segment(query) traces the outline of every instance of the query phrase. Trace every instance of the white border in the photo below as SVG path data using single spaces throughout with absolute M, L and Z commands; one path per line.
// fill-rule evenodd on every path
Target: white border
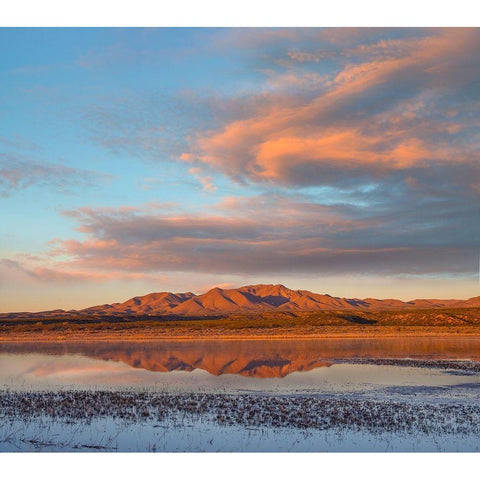
M 418 26 L 479 26 L 479 2 L 475 0 L 330 0 L 252 0 L 233 1 L 229 0 L 89 0 L 77 1 L 65 0 L 17 0 L 13 2 L 3 2 L 0 12 L 0 26 L 198 26 L 258 26 L 301 26 L 305 27 L 324 26 Z
M 431 478 L 437 480 L 457 478 L 469 478 L 478 468 L 479 454 L 415 454 L 389 453 L 309 454 L 174 454 L 151 453 L 143 454 L 113 454 L 91 453 L 57 454 L 17 454 L 0 454 L 3 478 L 31 478 L 37 480 L 83 480 L 90 478 L 121 479 L 166 478 L 200 480 L 214 480 L 283 479 L 294 480 L 323 478 L 367 480 L 405 480 L 409 478 Z

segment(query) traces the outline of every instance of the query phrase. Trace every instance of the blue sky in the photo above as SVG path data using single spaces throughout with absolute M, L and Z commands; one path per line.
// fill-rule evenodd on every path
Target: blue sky
M 413 298 L 417 297 L 464 298 L 479 295 L 478 270 L 480 173 L 478 108 L 480 104 L 479 29 L 95 29 L 0 29 L 0 67 L 0 198 L 3 220 L 0 235 L 0 291 L 2 311 L 81 307 L 120 300 L 154 291 L 202 291 L 215 285 L 234 286 L 251 283 L 279 283 L 340 296 Z

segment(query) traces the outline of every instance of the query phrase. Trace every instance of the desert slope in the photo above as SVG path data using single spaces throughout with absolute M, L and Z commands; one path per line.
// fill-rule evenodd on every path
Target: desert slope
M 0 314 L 2 318 L 15 318 L 19 316 L 42 317 L 65 315 L 117 316 L 134 315 L 167 315 L 189 317 L 212 315 L 249 314 L 277 311 L 282 312 L 307 312 L 339 310 L 391 310 L 480 307 L 480 296 L 465 300 L 452 300 L 418 299 L 406 302 L 395 299 L 380 299 L 368 298 L 364 299 L 335 297 L 306 290 L 293 290 L 281 285 L 260 284 L 231 289 L 214 288 L 201 295 L 197 295 L 191 292 L 182 293 L 160 292 L 132 298 L 122 303 L 104 304 L 80 310 L 56 310 L 34 313 L 25 312 Z
M 235 289 L 224 289 L 216 287 L 201 295 L 196 295 L 190 292 L 186 293 L 172 293 L 168 292 L 154 293 L 140 297 L 135 297 L 123 303 L 94 307 L 81 311 L 102 314 L 135 314 L 191 316 L 215 314 L 248 313 L 275 311 L 307 311 L 330 310 L 390 310 L 410 308 L 455 308 L 480 306 L 480 297 L 473 298 L 468 300 L 447 300 L 419 299 L 407 302 L 394 299 L 353 299 L 334 297 L 327 294 L 320 294 L 305 290 L 293 290 L 281 285 L 261 285 L 246 286 Z

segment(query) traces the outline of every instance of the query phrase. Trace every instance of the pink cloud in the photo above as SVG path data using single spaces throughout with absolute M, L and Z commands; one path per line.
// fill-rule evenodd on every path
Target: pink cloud
M 16 261 L 8 259 L 0 259 L 0 278 L 4 277 L 5 279 L 16 280 L 20 282 L 42 282 L 62 284 L 69 283 L 89 282 L 124 281 L 131 281 L 140 280 L 156 282 L 166 280 L 165 276 L 140 272 L 130 272 L 119 269 L 106 269 L 102 271 L 97 268 L 86 268 L 78 269 L 72 262 L 66 262 L 54 261 L 51 266 L 36 266 L 35 263 L 41 263 L 45 264 L 48 260 L 39 258 L 33 263 L 27 260 L 23 261 Z M 68 248 L 76 248 L 70 243 Z
M 315 75 L 317 94 L 307 100 L 301 95 L 295 102 L 281 101 L 271 105 L 262 105 L 246 118 L 229 122 L 219 129 L 199 134 L 193 141 L 190 151 L 184 152 L 180 159 L 190 162 L 198 161 L 237 180 L 247 179 L 254 182 L 266 181 L 283 184 L 302 183 L 301 176 L 294 171 L 308 171 L 308 181 L 314 184 L 324 182 L 324 170 L 327 166 L 330 175 L 344 176 L 349 172 L 376 176 L 380 172 L 388 172 L 439 163 L 463 162 L 477 152 L 470 141 L 454 142 L 445 138 L 445 132 L 454 135 L 462 132 L 461 120 L 446 120 L 448 112 L 434 106 L 435 118 L 431 116 L 430 105 L 420 105 L 412 111 L 412 105 L 424 96 L 432 103 L 440 102 L 445 89 L 458 90 L 479 76 L 480 55 L 475 47 L 480 39 L 480 31 L 476 29 L 432 30 L 430 35 L 418 38 L 378 41 L 372 44 L 358 45 L 344 52 L 346 60 L 335 76 L 290 70 L 268 73 L 268 85 L 296 85 L 305 90 L 305 79 Z M 303 52 L 302 60 L 314 59 L 316 54 Z
M 217 190 L 217 188 L 213 183 L 212 177 L 208 175 L 204 175 L 203 173 L 203 169 L 198 167 L 193 167 L 189 169 L 189 173 L 190 173 L 200 180 L 203 190 L 207 192 L 213 192 Z

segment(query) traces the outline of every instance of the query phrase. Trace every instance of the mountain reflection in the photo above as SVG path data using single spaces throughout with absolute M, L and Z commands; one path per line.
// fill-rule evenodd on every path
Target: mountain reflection
M 25 344 L 9 344 L 0 346 L 0 351 L 11 353 L 38 353 L 58 355 L 77 354 L 107 361 L 119 361 L 136 368 L 155 372 L 192 371 L 199 369 L 216 376 L 231 374 L 260 378 L 282 378 L 295 371 L 308 371 L 316 368 L 330 366 L 331 362 L 326 361 L 315 349 L 306 349 L 296 350 L 297 346 L 268 342 L 204 342 L 141 342 L 95 343 L 87 344 L 79 343 L 53 344 L 49 343 Z
M 119 361 L 136 368 L 156 372 L 191 371 L 199 369 L 216 376 L 231 374 L 259 378 L 282 378 L 294 372 L 309 371 L 317 368 L 330 366 L 335 359 L 362 358 L 403 358 L 407 357 L 426 358 L 433 358 L 437 357 L 457 359 L 480 359 L 480 340 L 476 338 L 432 338 L 381 339 L 332 339 L 310 340 L 199 341 L 105 342 L 77 343 L 68 342 L 46 343 L 8 343 L 0 344 L 0 352 L 9 353 L 38 353 L 56 355 L 74 354 L 107 361 Z

